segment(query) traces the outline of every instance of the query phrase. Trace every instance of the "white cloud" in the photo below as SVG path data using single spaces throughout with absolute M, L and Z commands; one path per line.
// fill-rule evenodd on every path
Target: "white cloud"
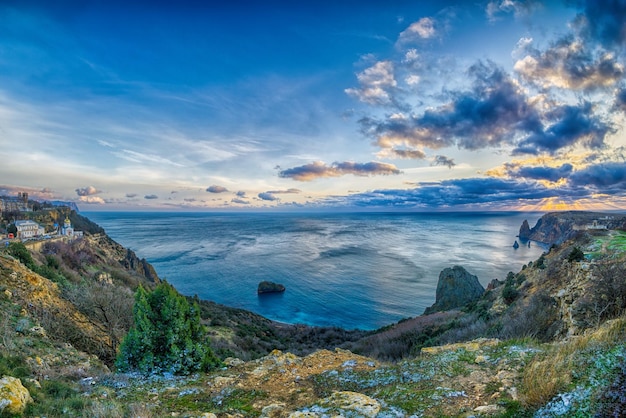
M 436 35 L 435 24 L 435 20 L 429 17 L 425 17 L 413 23 L 404 31 L 400 33 L 398 41 L 400 43 L 406 43 L 418 41 L 423 39 L 427 39 L 432 38 Z
M 361 87 L 355 88 L 346 89 L 345 92 L 350 95 L 357 98 L 361 101 L 370 104 L 387 105 L 392 103 L 392 96 L 389 91 L 396 87 L 397 83 L 394 76 L 394 64 L 390 61 L 380 61 L 356 75 Z

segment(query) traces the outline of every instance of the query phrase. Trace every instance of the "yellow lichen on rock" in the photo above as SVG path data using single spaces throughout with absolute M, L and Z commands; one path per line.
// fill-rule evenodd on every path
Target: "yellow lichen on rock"
M 28 390 L 22 384 L 20 379 L 9 376 L 4 376 L 0 381 L 0 410 L 2 413 L 15 414 L 22 414 L 28 403 L 34 402 Z

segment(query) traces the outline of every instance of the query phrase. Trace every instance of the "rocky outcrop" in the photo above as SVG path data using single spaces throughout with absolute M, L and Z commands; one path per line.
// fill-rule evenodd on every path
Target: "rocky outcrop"
M 626 224 L 626 218 L 622 215 L 617 215 L 593 212 L 575 211 L 569 211 L 565 212 L 555 212 L 546 214 L 539 219 L 533 228 L 529 228 L 528 222 L 525 220 L 520 228 L 519 234 L 519 238 L 524 240 L 528 239 L 550 245 L 555 244 L 560 244 L 574 237 L 581 231 L 599 229 L 623 229 Z
M 0 411 L 2 414 L 13 415 L 19 415 L 23 413 L 28 403 L 34 402 L 27 388 L 24 387 L 20 379 L 9 376 L 4 376 L 0 381 Z
M 461 307 L 481 297 L 485 290 L 478 280 L 477 276 L 471 274 L 461 266 L 455 266 L 452 268 L 446 268 L 440 273 L 436 291 L 436 302 L 430 307 L 425 310 L 424 314 L 428 315 L 435 312 L 449 310 Z
M 286 289 L 284 285 L 268 281 L 263 281 L 259 283 L 257 291 L 258 294 L 277 293 L 281 293 L 285 291 Z
M 527 220 L 524 220 L 521 226 L 519 231 L 519 235 L 518 235 L 521 240 L 526 240 L 530 239 L 531 231 L 531 229 Z
M 127 248 L 126 257 L 120 262 L 124 267 L 128 269 L 136 272 L 140 275 L 144 277 L 149 281 L 155 283 L 159 283 L 160 281 L 155 269 L 145 258 L 139 259 L 133 251 Z

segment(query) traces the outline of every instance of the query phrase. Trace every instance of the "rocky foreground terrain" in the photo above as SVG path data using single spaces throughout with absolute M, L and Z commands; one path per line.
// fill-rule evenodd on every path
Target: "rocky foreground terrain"
M 114 371 L 112 360 L 119 341 L 128 329 L 133 290 L 140 284 L 148 288 L 159 280 L 144 262 L 129 256 L 127 251 L 96 232 L 80 242 L 53 246 L 31 252 L 38 274 L 15 257 L 0 252 L 0 376 L 0 408 L 3 416 L 150 417 L 316 417 L 569 416 L 626 416 L 626 388 L 626 233 L 618 229 L 581 230 L 516 272 L 491 283 L 487 291 L 463 307 L 407 319 L 371 333 L 276 324 L 247 312 L 202 301 L 202 320 L 210 331 L 211 344 L 224 363 L 212 372 L 186 376 L 121 374 Z

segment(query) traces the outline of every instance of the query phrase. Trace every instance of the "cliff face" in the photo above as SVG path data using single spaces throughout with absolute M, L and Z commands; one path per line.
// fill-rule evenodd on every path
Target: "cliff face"
M 530 228 L 528 222 L 524 221 L 519 231 L 519 238 L 523 240 L 531 240 L 551 245 L 554 244 L 560 244 L 574 237 L 581 231 L 589 229 L 623 229 L 626 224 L 626 216 L 622 215 L 611 215 L 604 213 L 570 211 L 566 212 L 557 212 L 549 213 L 541 217 L 533 228 Z

